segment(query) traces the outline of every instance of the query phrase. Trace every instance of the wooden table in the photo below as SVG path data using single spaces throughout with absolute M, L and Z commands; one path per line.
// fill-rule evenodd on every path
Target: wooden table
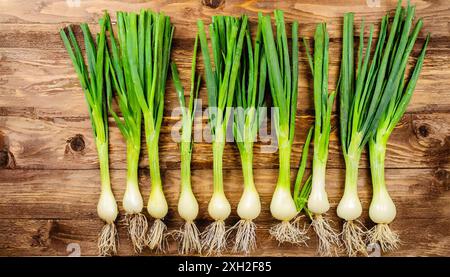
M 343 12 L 355 11 L 358 29 L 361 18 L 365 17 L 367 23 L 378 23 L 382 15 L 395 7 L 396 1 L 369 1 L 360 0 L 344 1 L 284 1 L 277 4 L 270 1 L 182 1 L 131 1 L 43 0 L 39 1 L 8 0 L 0 2 L 0 255 L 8 256 L 31 255 L 69 255 L 74 242 L 80 246 L 81 255 L 97 255 L 97 235 L 103 223 L 96 215 L 96 205 L 99 194 L 99 167 L 84 97 L 74 70 L 58 33 L 59 29 L 70 24 L 88 23 L 97 31 L 97 21 L 105 8 L 113 14 L 118 10 L 138 11 L 141 7 L 165 11 L 171 18 L 176 27 L 172 57 L 179 67 L 184 86 L 188 85 L 190 62 L 196 28 L 196 20 L 200 18 L 208 22 L 213 14 L 248 14 L 254 27 L 258 11 L 271 12 L 276 8 L 286 10 L 286 21 L 298 20 L 300 24 L 300 35 L 312 38 L 316 22 L 327 21 L 331 39 L 330 87 L 335 87 L 339 65 L 342 22 Z M 398 215 L 391 227 L 400 233 L 403 243 L 398 251 L 385 255 L 406 256 L 450 256 L 450 61 L 450 6 L 447 0 L 437 1 L 413 1 L 417 6 L 417 17 L 423 17 L 425 24 L 412 55 L 417 56 L 427 32 L 431 32 L 432 36 L 421 76 L 414 95 L 406 113 L 389 140 L 386 164 L 386 179 L 391 194 L 398 208 Z M 280 246 L 268 237 L 268 229 L 274 222 L 268 209 L 277 176 L 277 153 L 261 153 L 261 144 L 255 146 L 255 180 L 262 199 L 262 215 L 257 219 L 259 245 L 254 255 L 269 256 L 315 256 L 317 241 L 313 234 L 308 247 Z M 171 111 L 178 105 L 172 83 L 168 82 L 166 106 L 160 146 L 160 155 L 164 186 L 170 209 L 166 220 L 170 229 L 179 228 L 181 221 L 176 212 L 180 171 L 178 144 L 170 138 L 171 127 L 180 119 L 171 116 Z M 304 51 L 301 47 L 299 98 L 296 134 L 291 164 L 293 178 L 296 171 L 307 129 L 313 123 L 312 84 Z M 197 142 L 193 156 L 193 187 L 200 203 L 199 225 L 202 229 L 210 220 L 207 214 L 207 203 L 211 194 L 212 180 L 212 152 L 210 143 Z M 329 214 L 338 225 L 335 208 L 343 192 L 344 168 L 334 115 L 327 175 L 327 185 L 332 207 Z M 124 191 L 126 166 L 125 144 L 115 124 L 110 119 L 110 153 L 113 189 L 120 206 Z M 231 224 L 237 221 L 235 210 L 241 192 L 242 176 L 237 148 L 230 142 L 225 148 L 224 173 L 225 190 L 234 210 L 227 223 Z M 371 196 L 370 176 L 367 157 L 364 153 L 361 164 L 359 189 L 364 211 L 362 220 L 368 227 L 372 226 L 367 214 Z M 142 151 L 140 167 L 140 185 L 145 200 L 149 194 L 149 175 L 146 151 Z M 120 242 L 119 255 L 134 255 L 123 224 L 119 222 Z M 175 244 L 171 243 L 169 254 L 176 254 Z M 206 102 L 206 91 L 202 87 L 201 98 Z M 144 251 L 143 255 L 151 255 L 151 251 Z M 80 28 L 75 28 L 80 39 Z

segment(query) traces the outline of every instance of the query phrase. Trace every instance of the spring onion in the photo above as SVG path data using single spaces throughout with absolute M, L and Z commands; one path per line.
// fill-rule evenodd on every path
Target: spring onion
M 317 25 L 314 37 L 314 59 L 311 55 L 305 39 L 304 42 L 314 82 L 314 96 L 315 116 L 314 139 L 313 169 L 312 176 L 312 189 L 307 203 L 308 209 L 313 215 L 312 222 L 312 226 L 319 239 L 318 253 L 322 256 L 326 256 L 337 255 L 337 248 L 339 245 L 339 236 L 330 224 L 330 223 L 323 215 L 329 210 L 330 206 L 327 193 L 325 189 L 326 166 L 328 157 L 328 150 L 331 127 L 331 114 L 335 96 L 335 92 L 328 94 L 328 57 L 329 39 L 325 22 Z
M 396 125 L 403 115 L 406 109 L 416 85 L 423 63 L 425 57 L 426 49 L 429 39 L 429 34 L 427 37 L 409 81 L 405 83 L 407 62 L 423 23 L 422 18 L 417 22 L 411 34 L 414 8 L 409 5 L 401 12 L 405 15 L 397 31 L 398 33 L 394 45 L 397 45 L 396 52 L 391 55 L 386 76 L 383 81 L 382 94 L 392 94 L 388 107 L 382 115 L 374 134 L 369 141 L 369 150 L 371 171 L 373 190 L 373 195 L 369 211 L 369 215 L 372 221 L 377 224 L 369 230 L 368 239 L 370 243 L 379 243 L 383 251 L 390 251 L 396 249 L 399 243 L 399 238 L 397 233 L 391 230 L 388 224 L 392 222 L 396 215 L 396 208 L 390 196 L 386 187 L 384 175 L 384 163 L 386 152 L 386 148 L 389 137 Z
M 125 30 L 127 33 L 119 33 L 119 40 L 131 46 L 127 50 L 128 69 L 134 93 L 139 104 L 143 115 L 146 142 L 148 153 L 151 182 L 151 190 L 147 206 L 148 213 L 155 219 L 148 233 L 146 243 L 150 249 L 164 250 L 167 227 L 162 220 L 168 212 L 168 207 L 163 190 L 160 173 L 158 144 L 163 114 L 165 88 L 169 63 L 172 39 L 174 28 L 170 22 L 170 18 L 163 13 L 158 13 L 142 10 L 139 15 L 132 13 L 118 13 L 118 20 L 119 30 Z M 120 35 L 126 36 L 120 39 Z
M 226 247 L 226 233 L 224 220 L 230 215 L 231 209 L 230 204 L 225 195 L 223 187 L 222 164 L 223 153 L 226 137 L 226 131 L 232 107 L 235 88 L 238 73 L 245 34 L 247 30 L 248 17 L 237 18 L 226 16 L 214 16 L 209 29 L 214 61 L 214 71 L 213 69 L 209 52 L 203 21 L 199 20 L 197 23 L 199 32 L 199 37 L 205 68 L 205 77 L 208 97 L 209 115 L 209 122 L 212 135 L 213 159 L 213 179 L 214 185 L 212 197 L 208 205 L 208 213 L 216 221 L 209 225 L 202 234 L 202 244 L 207 254 L 223 251 Z
M 298 22 L 294 21 L 292 25 L 292 61 L 290 58 L 289 52 L 283 12 L 277 9 L 274 14 L 276 27 L 276 38 L 274 37 L 271 24 L 270 16 L 259 16 L 262 21 L 262 33 L 265 52 L 267 57 L 268 73 L 273 104 L 277 109 L 275 116 L 275 128 L 277 137 L 279 152 L 279 174 L 277 184 L 269 207 L 273 217 L 282 222 L 270 228 L 270 234 L 280 242 L 300 243 L 305 241 L 304 233 L 289 222 L 297 216 L 297 208 L 291 193 L 290 182 L 290 158 L 295 130 L 295 120 L 297 108 L 298 80 Z
M 117 252 L 117 244 L 118 236 L 114 221 L 116 220 L 118 213 L 117 204 L 111 188 L 109 171 L 108 140 L 108 120 L 107 103 L 105 93 L 104 74 L 108 75 L 108 67 L 105 68 L 105 64 L 106 30 L 105 20 L 100 21 L 100 33 L 97 37 L 97 46 L 95 43 L 87 24 L 81 24 L 81 28 L 83 33 L 87 58 L 88 66 L 86 67 L 81 51 L 70 25 L 68 29 L 69 38 L 63 28 L 60 32 L 60 35 L 71 59 L 85 95 L 87 103 L 98 154 L 100 166 L 101 186 L 101 192 L 97 208 L 97 212 L 100 218 L 106 222 L 99 235 L 98 246 L 100 255 L 109 255 Z
M 141 124 L 142 114 L 134 88 L 131 76 L 131 70 L 137 70 L 145 65 L 138 64 L 144 60 L 138 60 L 139 52 L 144 50 L 138 48 L 137 40 L 132 40 L 137 31 L 136 25 L 131 22 L 136 21 L 136 15 L 119 12 L 117 16 L 118 20 L 118 32 L 119 44 L 115 39 L 110 19 L 108 15 L 106 17 L 111 46 L 106 61 L 112 73 L 105 78 L 113 85 L 117 102 L 123 118 L 123 121 L 111 107 L 112 99 L 112 89 L 107 89 L 108 100 L 111 113 L 121 133 L 126 140 L 127 152 L 127 172 L 126 189 L 123 198 L 123 207 L 126 214 L 125 221 L 128 228 L 128 233 L 136 252 L 141 252 L 145 245 L 148 227 L 147 217 L 142 213 L 143 207 L 143 199 L 139 190 L 138 169 L 141 144 Z M 140 78 L 144 80 L 143 72 L 141 72 Z
M 305 182 L 302 183 L 303 178 L 306 168 L 310 144 L 314 127 L 311 127 L 307 135 L 302 151 L 299 167 L 294 185 L 294 194 L 293 198 L 296 206 L 297 211 L 297 215 L 299 215 L 304 210 L 307 216 L 312 220 L 312 213 L 307 207 L 308 200 L 312 189 L 312 177 L 311 175 L 307 177 Z M 297 216 L 295 220 L 294 219 L 294 224 L 298 224 L 302 216 Z M 305 241 L 310 238 L 305 235 L 303 237 Z
M 261 49 L 261 23 L 258 24 L 254 48 L 248 27 L 244 47 L 247 51 L 246 55 L 242 55 L 235 92 L 234 107 L 233 133 L 240 155 L 244 181 L 244 189 L 237 207 L 237 213 L 241 219 L 229 230 L 236 230 L 235 241 L 233 248 L 233 252 L 242 252 L 248 254 L 256 248 L 256 226 L 253 220 L 259 216 L 261 209 L 261 204 L 258 192 L 255 186 L 253 176 L 253 144 L 255 140 L 260 123 L 264 114 L 260 108 L 263 106 L 266 81 L 267 66 L 263 49 Z
M 348 255 L 353 256 L 359 253 L 367 254 L 364 238 L 366 234 L 364 229 L 355 223 L 361 214 L 362 209 L 357 190 L 357 186 L 359 162 L 362 151 L 375 130 L 382 115 L 388 106 L 393 93 L 393 89 L 383 90 L 386 85 L 392 86 L 393 75 L 389 77 L 390 81 L 384 82 L 389 71 L 387 66 L 395 60 L 390 58 L 398 51 L 403 51 L 407 39 L 401 39 L 397 45 L 394 40 L 399 36 L 404 36 L 400 20 L 402 16 L 401 2 L 399 2 L 388 35 L 388 15 L 383 17 L 376 47 L 369 66 L 372 39 L 373 35 L 373 26 L 371 26 L 369 39 L 365 55 L 363 60 L 364 36 L 364 24 L 361 28 L 357 72 L 354 72 L 353 41 L 353 14 L 349 13 L 344 16 L 343 46 L 340 82 L 340 118 L 341 140 L 346 168 L 346 173 L 344 194 L 337 208 L 337 215 L 346 221 L 343 226 L 342 239 Z
M 178 202 L 178 213 L 186 222 L 179 232 L 175 235 L 179 241 L 179 253 L 184 254 L 192 252 L 201 252 L 201 244 L 198 229 L 194 222 L 199 212 L 199 206 L 191 187 L 191 161 L 193 145 L 192 136 L 192 131 L 196 107 L 196 101 L 200 85 L 200 76 L 196 77 L 196 60 L 198 44 L 198 35 L 195 40 L 191 71 L 192 71 L 191 78 L 190 96 L 188 105 L 186 108 L 184 92 L 179 76 L 176 64 L 172 62 L 171 65 L 172 77 L 180 104 L 182 114 L 181 137 L 180 145 L 181 157 L 181 177 L 180 194 Z

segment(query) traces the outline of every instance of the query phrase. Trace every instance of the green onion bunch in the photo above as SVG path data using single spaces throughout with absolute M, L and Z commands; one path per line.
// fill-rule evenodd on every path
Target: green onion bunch
M 202 234 L 202 244 L 207 254 L 223 251 L 226 247 L 226 233 L 224 220 L 231 214 L 231 207 L 225 195 L 223 185 L 223 177 L 222 166 L 223 152 L 226 140 L 226 132 L 231 112 L 239 70 L 243 46 L 247 30 L 248 19 L 245 15 L 241 18 L 237 18 L 229 16 L 213 16 L 212 22 L 209 26 L 209 30 L 214 68 L 212 64 L 203 21 L 197 21 L 199 37 L 205 70 L 205 78 L 208 98 L 209 114 L 209 121 L 212 137 L 213 159 L 213 194 L 208 205 L 208 213 L 216 221 L 210 224 Z
M 118 234 L 114 223 L 118 214 L 117 204 L 111 188 L 109 169 L 109 158 L 108 149 L 109 145 L 108 136 L 108 112 L 106 96 L 105 73 L 109 67 L 105 67 L 106 45 L 106 22 L 103 18 L 100 22 L 100 31 L 95 40 L 93 37 L 87 24 L 81 24 L 81 28 L 83 35 L 85 44 L 87 63 L 86 65 L 81 51 L 73 31 L 69 25 L 68 29 L 68 37 L 64 29 L 60 30 L 60 35 L 71 59 L 85 95 L 98 154 L 100 169 L 101 192 L 97 207 L 97 212 L 99 217 L 106 222 L 99 235 L 98 246 L 100 255 L 109 255 L 117 253 L 117 246 Z
M 418 35 L 424 23 L 420 18 L 414 26 L 413 22 L 415 7 L 409 5 L 401 10 L 401 19 L 394 42 L 396 52 L 392 52 L 387 64 L 386 73 L 382 81 L 383 83 L 380 94 L 385 95 L 389 95 L 390 99 L 386 109 L 381 113 L 380 118 L 369 140 L 369 150 L 370 162 L 373 190 L 373 195 L 369 210 L 369 215 L 372 221 L 377 224 L 368 232 L 368 241 L 371 243 L 379 243 L 383 251 L 391 251 L 397 248 L 400 241 L 397 233 L 391 230 L 388 224 L 392 222 L 396 215 L 396 208 L 387 190 L 384 175 L 384 162 L 386 154 L 387 143 L 390 135 L 403 115 L 411 98 L 421 71 L 429 39 L 429 34 L 426 39 L 411 75 L 408 81 L 406 71 L 409 56 L 415 44 Z
M 244 48 L 240 63 L 241 63 L 238 73 L 238 79 L 235 86 L 233 132 L 235 141 L 240 153 L 244 184 L 244 189 L 237 207 L 237 213 L 241 219 L 230 230 L 236 229 L 235 242 L 233 248 L 233 252 L 249 253 L 256 248 L 256 226 L 253 220 L 259 216 L 261 209 L 261 202 L 254 182 L 253 173 L 253 144 L 256 139 L 259 126 L 265 115 L 262 108 L 264 106 L 267 71 L 267 65 L 264 50 L 261 46 L 262 42 L 261 31 L 261 21 L 258 22 L 255 42 L 253 46 L 249 28 L 248 26 L 245 35 Z
M 136 30 L 137 15 L 133 13 L 130 14 L 119 12 L 117 16 L 118 20 L 118 42 L 114 36 L 111 21 L 108 15 L 106 15 L 106 24 L 110 40 L 110 50 L 106 60 L 107 64 L 107 70 L 110 74 L 106 75 L 108 82 L 107 92 L 109 105 L 109 110 L 126 142 L 127 156 L 127 171 L 126 188 L 122 203 L 126 216 L 126 224 L 128 228 L 128 233 L 136 252 L 141 252 L 146 243 L 148 227 L 147 217 L 142 213 L 143 207 L 143 200 L 139 188 L 138 170 L 141 145 L 141 128 L 142 114 L 132 78 L 132 73 L 133 67 L 137 68 L 144 66 L 139 64 L 139 62 L 137 48 L 137 40 L 133 40 Z M 123 119 L 112 109 L 113 92 L 117 103 Z
M 346 221 L 343 226 L 342 239 L 348 255 L 352 256 L 358 253 L 366 254 L 366 248 L 365 241 L 366 231 L 355 223 L 362 213 L 362 208 L 358 196 L 357 189 L 358 171 L 361 154 L 365 146 L 378 132 L 380 125 L 385 125 L 385 120 L 396 106 L 396 99 L 401 94 L 396 92 L 404 85 L 403 81 L 407 59 L 422 24 L 419 22 L 411 35 L 410 34 L 414 12 L 414 8 L 409 6 L 405 10 L 401 6 L 401 1 L 399 1 L 391 24 L 387 15 L 382 18 L 378 40 L 372 58 L 370 58 L 373 33 L 373 26 L 371 26 L 369 38 L 364 56 L 364 24 L 361 29 L 356 72 L 354 66 L 353 39 L 353 14 L 349 13 L 344 15 L 344 24 L 342 58 L 340 81 L 340 118 L 341 140 L 346 167 L 345 191 L 337 209 L 338 216 Z M 374 208 L 378 201 L 378 184 L 374 184 Z M 372 176 L 377 176 L 379 167 L 372 162 Z M 401 117 L 400 113 L 394 113 L 396 117 Z M 376 159 L 374 152 L 371 160 Z M 382 192 L 386 196 L 386 191 Z
M 330 206 L 326 189 L 326 168 L 331 127 L 331 114 L 335 96 L 335 92 L 328 93 L 328 72 L 329 50 L 329 38 L 325 22 L 317 25 L 314 37 L 314 56 L 311 57 L 308 46 L 304 39 L 304 44 L 307 51 L 307 55 L 313 77 L 314 87 L 313 95 L 315 112 L 314 139 L 313 169 L 312 174 L 312 187 L 307 204 L 308 209 L 313 215 L 312 222 L 312 226 L 319 239 L 319 244 L 318 253 L 322 256 L 329 256 L 336 255 L 339 244 L 339 236 L 327 220 L 323 215 L 329 210 Z
M 305 233 L 289 222 L 299 213 L 291 193 L 290 170 L 290 158 L 295 130 L 295 123 L 297 108 L 298 86 L 298 22 L 294 21 L 292 25 L 292 49 L 290 54 L 283 11 L 279 10 L 274 11 L 276 31 L 276 37 L 273 33 L 270 16 L 265 16 L 259 15 L 261 21 L 263 42 L 268 68 L 268 74 L 273 104 L 276 109 L 275 118 L 275 129 L 277 137 L 279 153 L 279 174 L 277 183 L 270 206 L 271 215 L 282 222 L 270 228 L 270 234 L 280 242 L 301 243 L 305 241 Z
M 196 62 L 198 43 L 198 35 L 195 40 L 191 69 L 190 91 L 189 101 L 187 107 L 183 89 L 176 65 L 173 61 L 171 64 L 172 78 L 174 83 L 181 109 L 182 116 L 180 149 L 181 155 L 181 177 L 180 194 L 178 202 L 178 213 L 185 221 L 184 225 L 176 235 L 179 242 L 179 253 L 184 254 L 192 252 L 201 253 L 201 245 L 199 231 L 194 222 L 199 212 L 199 206 L 191 187 L 191 162 L 193 146 L 193 140 L 192 136 L 195 112 L 197 104 L 196 101 L 200 85 L 201 77 L 196 75 Z

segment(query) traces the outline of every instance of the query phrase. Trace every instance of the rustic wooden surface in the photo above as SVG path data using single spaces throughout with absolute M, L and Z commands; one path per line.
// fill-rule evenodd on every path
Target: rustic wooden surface
M 367 22 L 376 23 L 385 12 L 394 8 L 396 1 L 373 0 L 331 1 L 241 1 L 219 0 L 173 1 L 127 1 L 45 0 L 40 1 L 8 0 L 0 2 L 0 191 L 0 255 L 7 256 L 31 255 L 69 255 L 70 243 L 79 243 L 82 255 L 96 255 L 97 234 L 103 223 L 96 216 L 96 204 L 99 193 L 99 175 L 97 158 L 84 98 L 76 76 L 58 33 L 59 29 L 69 24 L 91 23 L 94 27 L 103 10 L 107 8 L 113 15 L 116 10 L 138 11 L 141 7 L 165 11 L 171 17 L 176 27 L 172 56 L 179 66 L 184 84 L 188 83 L 190 58 L 192 51 L 197 17 L 209 22 L 211 15 L 247 13 L 254 24 L 258 11 L 271 12 L 275 8 L 285 9 L 288 22 L 299 19 L 301 36 L 312 37 L 316 22 L 327 21 L 331 42 L 330 86 L 334 87 L 339 66 L 342 14 L 347 11 L 356 11 L 356 23 L 364 16 Z M 447 0 L 436 1 L 412 1 L 417 7 L 417 17 L 424 17 L 425 24 L 414 53 L 418 52 L 427 32 L 432 32 L 432 37 L 420 80 L 407 112 L 390 139 L 386 164 L 387 183 L 398 210 L 398 215 L 391 227 L 399 232 L 403 243 L 398 251 L 384 255 L 403 256 L 450 256 L 450 62 L 450 6 Z M 313 235 L 308 247 L 279 246 L 268 237 L 268 228 L 276 222 L 270 217 L 268 208 L 277 175 L 277 153 L 261 153 L 262 145 L 255 145 L 255 180 L 262 198 L 263 207 L 261 216 L 257 219 L 259 246 L 254 255 L 269 256 L 315 256 L 316 240 Z M 178 105 L 172 85 L 169 81 L 161 145 L 161 163 L 164 185 L 170 208 L 167 220 L 170 229 L 178 228 L 181 222 L 176 212 L 179 180 L 179 155 L 177 146 L 170 136 L 172 126 L 179 120 L 170 113 Z M 209 143 L 201 142 L 195 144 L 193 159 L 193 187 L 200 203 L 199 225 L 202 229 L 209 221 L 205 205 L 211 195 L 212 169 L 212 151 Z M 311 83 L 303 49 L 301 49 L 299 97 L 296 137 L 291 167 L 296 168 L 307 129 L 313 122 Z M 327 183 L 333 209 L 328 213 L 337 222 L 335 208 L 343 191 L 344 171 L 334 117 L 331 139 Z M 110 150 L 113 188 L 120 207 L 125 185 L 125 144 L 111 119 L 111 142 Z M 242 181 L 238 153 L 234 145 L 228 144 L 225 150 L 225 190 L 233 207 L 237 207 Z M 367 213 L 371 192 L 367 158 L 364 154 L 361 164 L 359 184 L 360 195 L 365 212 L 362 218 L 367 227 L 371 226 Z M 140 186 L 145 200 L 149 193 L 149 176 L 145 151 L 143 151 L 140 174 Z M 134 255 L 123 226 L 120 222 L 120 255 Z M 233 224 L 237 219 L 234 210 L 227 223 Z M 176 254 L 175 246 L 172 242 L 169 254 Z M 367 3 L 379 3 L 379 7 L 369 7 Z M 206 100 L 206 91 L 201 89 L 202 99 Z

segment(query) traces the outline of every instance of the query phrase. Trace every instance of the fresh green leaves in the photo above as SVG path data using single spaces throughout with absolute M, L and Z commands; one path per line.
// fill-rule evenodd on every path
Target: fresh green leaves
M 300 213 L 303 208 L 305 208 L 308 198 L 312 188 L 311 176 L 310 175 L 302 186 L 302 182 L 305 170 L 308 157 L 309 149 L 313 131 L 314 127 L 311 127 L 308 132 L 308 134 L 303 147 L 302 152 L 301 158 L 298 171 L 296 177 L 294 188 L 294 196 L 293 198 L 297 208 L 297 211 Z
M 233 134 L 241 155 L 250 154 L 246 152 L 252 152 L 253 143 L 256 137 L 262 112 L 259 108 L 264 105 L 266 79 L 267 77 L 267 64 L 264 52 L 264 48 L 261 47 L 262 40 L 261 33 L 261 21 L 259 21 L 257 29 L 255 42 L 253 47 L 250 31 L 248 26 L 245 35 L 246 39 L 244 43 L 244 52 L 241 57 L 237 80 L 235 88 L 234 101 L 234 111 Z
M 106 44 L 105 35 L 106 29 L 105 20 L 100 20 L 100 31 L 96 44 L 94 40 L 87 24 L 82 24 L 81 27 L 84 37 L 88 66 L 86 66 L 82 53 L 74 34 L 70 26 L 68 28 L 68 37 L 64 29 L 60 30 L 60 35 L 71 59 L 87 100 L 92 127 L 95 136 L 97 140 L 103 143 L 108 143 L 108 118 L 104 87 L 105 86 L 104 75 Z
M 141 137 L 141 122 L 142 114 L 137 95 L 133 85 L 131 64 L 129 61 L 129 48 L 135 49 L 137 46 L 127 42 L 123 38 L 126 36 L 125 24 L 119 24 L 118 29 L 119 36 L 122 40 L 118 43 L 114 35 L 111 23 L 109 16 L 105 16 L 106 24 L 110 40 L 110 52 L 106 59 L 110 74 L 106 78 L 110 78 L 115 92 L 118 105 L 123 117 L 123 121 L 112 108 L 112 102 L 113 96 L 111 88 L 107 90 L 109 110 L 115 120 L 118 127 L 128 143 L 131 143 L 136 149 L 140 149 Z M 126 15 L 119 13 L 118 17 L 121 21 L 125 19 L 128 23 L 132 20 L 136 20 L 135 17 Z
M 197 99 L 201 78 L 196 75 L 196 62 L 198 43 L 198 36 L 196 36 L 195 43 L 193 53 L 191 71 L 191 81 L 189 103 L 187 108 L 186 106 L 184 92 L 178 72 L 176 64 L 172 61 L 171 65 L 172 77 L 177 95 L 178 97 L 182 113 L 181 140 L 181 146 L 182 160 L 186 159 L 185 160 L 190 163 L 192 151 L 192 131 L 196 106 L 195 100 Z
M 263 41 L 268 67 L 268 73 L 272 97 L 274 106 L 278 108 L 278 116 L 276 126 L 277 135 L 279 140 L 286 140 L 291 146 L 293 141 L 295 130 L 295 120 L 297 107 L 298 87 L 298 22 L 294 21 L 292 25 L 292 49 L 291 53 L 292 57 L 290 57 L 285 25 L 283 12 L 277 9 L 275 13 L 276 37 L 274 37 L 271 24 L 270 16 L 258 15 L 262 25 L 262 33 Z
M 221 133 L 225 133 L 233 101 L 243 47 L 244 41 L 246 38 L 248 19 L 245 15 L 241 18 L 237 18 L 228 16 L 213 16 L 209 29 L 214 64 L 213 68 L 208 47 L 203 21 L 199 20 L 197 23 L 198 27 L 200 43 L 205 67 L 205 75 L 208 97 L 208 105 L 210 108 L 209 120 L 211 127 L 212 134 L 216 134 L 217 128 L 221 128 Z M 217 109 L 213 112 L 211 108 Z
M 314 82 L 314 97 L 315 117 L 314 150 L 314 159 L 319 159 L 323 165 L 327 163 L 329 139 L 331 128 L 331 114 L 336 92 L 328 93 L 328 68 L 329 38 L 325 23 L 321 23 L 317 25 L 314 38 L 314 59 L 311 55 L 306 40 L 304 40 L 304 43 Z
M 353 14 L 349 13 L 344 16 L 344 25 L 342 59 L 340 82 L 340 115 L 341 141 L 345 155 L 352 151 L 360 152 L 375 130 L 382 115 L 386 110 L 394 93 L 394 89 L 398 84 L 395 77 L 402 72 L 401 58 L 405 52 L 414 12 L 414 8 L 408 6 L 405 11 L 401 6 L 401 1 L 398 2 L 394 18 L 388 32 L 388 15 L 382 18 L 378 41 L 373 55 L 370 59 L 373 33 L 373 27 L 371 26 L 368 44 L 363 59 L 364 41 L 364 24 L 361 29 L 357 71 L 355 72 L 353 64 L 354 60 L 353 51 Z
M 376 47 L 372 57 L 370 58 L 373 30 L 371 25 L 369 40 L 363 58 L 364 42 L 364 24 L 361 29 L 357 71 L 354 73 L 353 62 L 353 14 L 349 13 L 344 16 L 344 27 L 342 61 L 340 80 L 340 116 L 341 138 L 344 153 L 348 153 L 351 144 L 360 151 L 379 126 L 392 127 L 391 118 L 395 116 L 395 125 L 403 114 L 402 109 L 398 109 L 403 98 L 403 103 L 409 102 L 409 95 L 404 89 L 404 78 L 408 59 L 423 23 L 419 20 L 412 31 L 415 7 L 409 5 L 405 8 L 401 8 L 401 1 L 398 2 L 394 17 L 389 27 L 389 20 L 388 15 L 383 17 Z M 410 84 L 414 87 L 422 64 L 419 59 Z M 423 61 L 426 43 L 420 57 Z

